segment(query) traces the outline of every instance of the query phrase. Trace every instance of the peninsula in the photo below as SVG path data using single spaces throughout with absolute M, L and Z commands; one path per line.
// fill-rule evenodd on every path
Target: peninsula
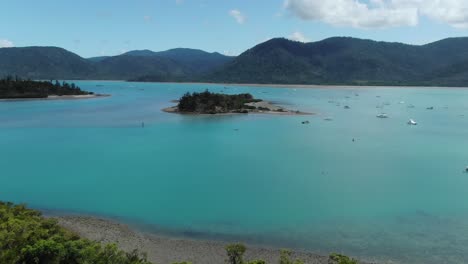
M 14 78 L 10 76 L 0 80 L 0 99 L 78 99 L 98 97 L 104 95 L 95 94 L 92 92 L 83 91 L 73 83 L 55 81 L 54 83 L 51 81 L 42 81 L 24 80 L 18 77 Z
M 248 93 L 231 95 L 219 93 L 213 93 L 207 90 L 203 92 L 199 93 L 196 92 L 184 94 L 178 101 L 178 106 L 169 107 L 162 110 L 169 113 L 192 114 L 224 114 L 243 113 L 241 114 L 254 113 L 281 114 L 286 115 L 309 115 L 310 113 L 303 112 L 286 109 L 282 107 L 263 100 L 254 98 L 251 94 Z

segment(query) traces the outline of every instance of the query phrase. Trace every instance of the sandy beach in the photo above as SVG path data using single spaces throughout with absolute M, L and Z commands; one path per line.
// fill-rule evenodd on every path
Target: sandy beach
M 175 238 L 139 231 L 119 222 L 111 220 L 86 216 L 65 216 L 55 217 L 61 226 L 76 233 L 82 237 L 101 242 L 102 243 L 117 243 L 121 249 L 128 251 L 138 249 L 148 254 L 148 260 L 154 263 L 163 264 L 170 264 L 176 262 L 188 261 L 194 264 L 220 264 L 225 263 L 226 256 L 224 248 L 227 242 L 200 240 L 195 240 L 183 238 Z M 269 263 L 278 263 L 279 257 L 279 249 L 260 247 L 251 245 L 247 245 L 247 251 L 245 255 L 246 260 L 262 259 Z M 306 252 L 293 252 L 293 257 L 302 260 L 307 264 L 328 264 L 328 257 Z
M 50 95 L 46 98 L 18 98 L 4 99 L 0 99 L 0 101 L 26 101 L 47 100 L 75 100 L 90 99 L 106 97 L 110 97 L 112 95 L 104 94 L 91 94 L 87 95 L 61 95 L 63 96 L 55 95 Z

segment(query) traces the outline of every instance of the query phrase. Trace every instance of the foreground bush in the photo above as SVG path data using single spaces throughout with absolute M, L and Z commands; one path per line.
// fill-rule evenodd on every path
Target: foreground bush
M 141 254 L 136 250 L 130 253 L 126 253 L 118 249 L 115 244 L 111 244 L 103 246 L 99 243 L 80 238 L 76 235 L 58 226 L 57 221 L 52 219 L 46 219 L 42 217 L 40 212 L 29 209 L 22 205 L 16 205 L 0 202 L 0 263 L 11 264 L 151 264 L 146 259 L 145 255 Z
M 334 253 L 329 256 L 329 263 L 332 264 L 358 264 L 358 262 L 356 260 L 352 259 L 347 256 L 335 253 Z

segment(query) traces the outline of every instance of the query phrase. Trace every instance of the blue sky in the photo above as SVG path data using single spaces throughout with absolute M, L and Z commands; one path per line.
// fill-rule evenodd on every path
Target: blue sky
M 186 47 L 231 54 L 238 54 L 259 43 L 273 37 L 288 37 L 304 41 L 315 41 L 334 36 L 348 36 L 386 41 L 395 41 L 414 44 L 423 44 L 444 38 L 468 35 L 468 15 L 456 11 L 468 7 L 467 0 L 447 0 L 445 5 L 435 0 L 295 0 L 122 0 L 11 0 L 3 2 L 0 20 L 0 46 L 57 46 L 65 48 L 84 57 L 107 55 L 116 55 L 129 50 L 139 49 L 164 50 L 177 47 Z M 432 2 L 437 3 L 428 7 L 422 3 Z

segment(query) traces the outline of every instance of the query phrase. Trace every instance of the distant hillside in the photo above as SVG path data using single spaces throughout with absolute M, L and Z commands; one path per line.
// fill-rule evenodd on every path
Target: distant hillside
M 459 85 L 468 85 L 466 81 L 468 73 L 463 67 L 468 61 L 468 38 L 460 38 L 448 39 L 422 46 L 416 46 L 397 43 L 380 42 L 352 38 L 336 37 L 317 42 L 307 43 L 296 42 L 285 39 L 273 39 L 258 45 L 248 50 L 226 65 L 205 77 L 205 81 L 217 82 L 246 83 L 314 84 L 349 84 L 366 85 L 381 84 L 404 85 L 434 85 L 441 84 L 458 86 Z
M 209 53 L 201 50 L 184 48 L 177 48 L 159 52 L 155 52 L 148 50 L 137 50 L 128 52 L 122 55 L 136 56 L 141 57 L 146 57 L 155 56 L 172 60 L 182 65 L 188 69 L 191 73 L 197 74 L 206 73 L 222 66 L 228 62 L 233 60 L 234 57 L 226 56 L 216 52 L 212 53 Z
M 187 49 L 176 49 L 160 52 L 155 52 L 147 50 L 139 51 L 133 51 L 117 56 L 104 56 L 85 59 L 75 54 L 60 48 L 52 47 L 27 47 L 23 48 L 0 48 L 0 76 L 17 75 L 24 78 L 41 79 L 111 79 L 116 80 L 145 79 L 153 81 L 167 81 L 195 79 L 198 75 L 207 73 L 233 59 L 232 58 L 218 53 L 210 53 L 199 50 Z
M 24 48 L 0 48 L 0 78 L 9 75 L 17 75 L 24 78 L 39 79 L 79 79 L 91 77 L 95 70 L 94 65 L 77 55 L 61 48 L 51 47 L 26 47 Z
M 296 42 L 281 38 L 273 39 L 260 44 L 246 51 L 237 57 L 231 57 L 199 50 L 178 48 L 160 52 L 145 50 L 131 51 L 119 56 L 99 57 L 86 59 L 60 48 L 50 47 L 0 48 L 0 76 L 11 75 L 35 79 L 103 79 L 149 81 L 183 81 L 232 83 L 321 84 L 382 85 L 425 85 L 468 86 L 468 38 L 451 38 L 420 46 L 341 37 L 335 37 L 316 42 L 306 43 Z

